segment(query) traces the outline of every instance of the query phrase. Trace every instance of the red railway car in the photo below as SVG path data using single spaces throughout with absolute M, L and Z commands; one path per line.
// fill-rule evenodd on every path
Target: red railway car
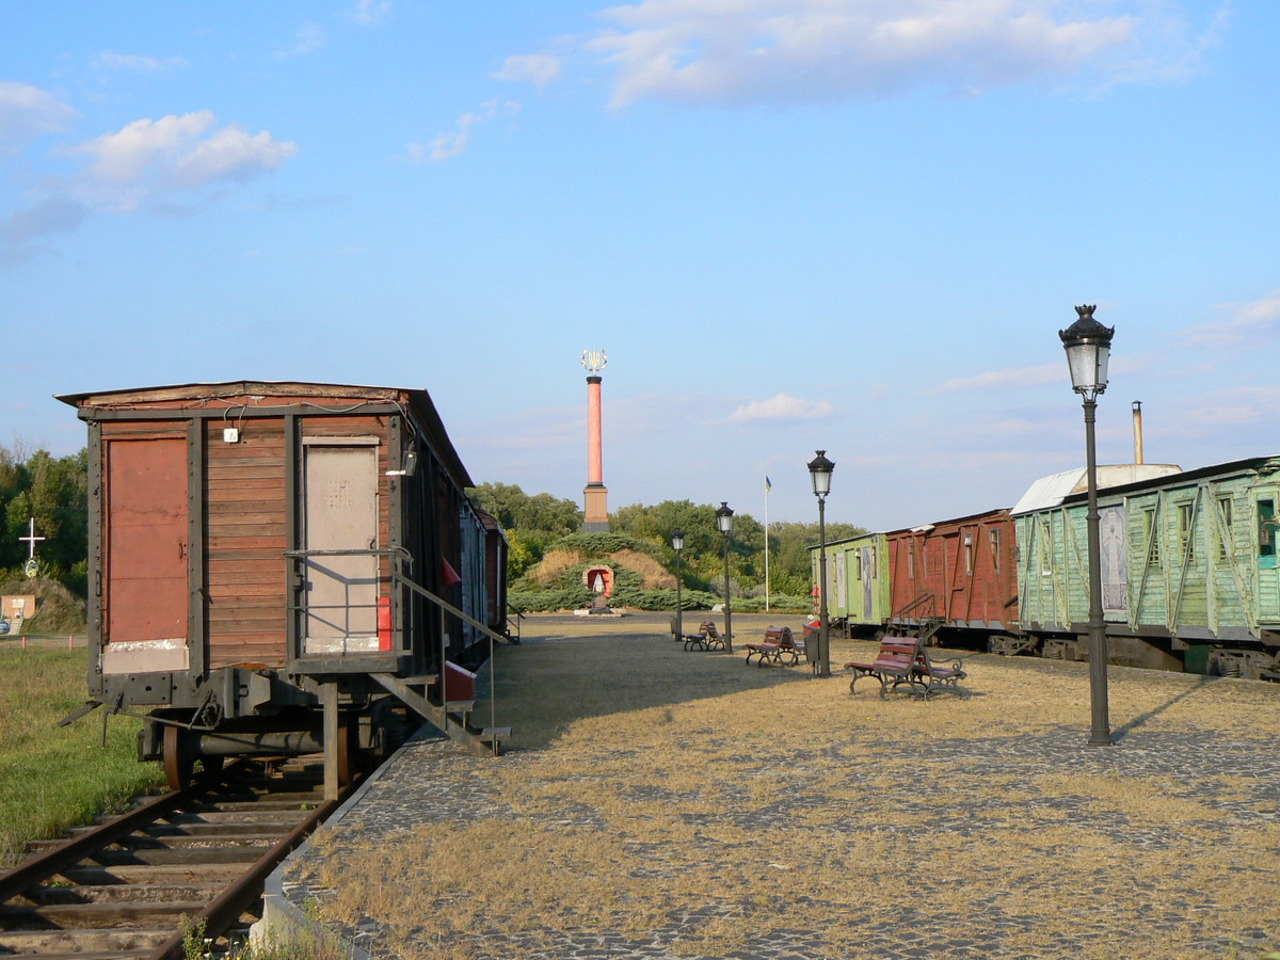
M 1015 630 L 1018 618 L 1017 572 L 1014 525 L 1007 507 L 992 511 L 886 533 L 891 602 L 891 624 L 910 627 L 964 644 L 963 631 L 978 631 L 970 639 L 984 642 L 993 631 Z

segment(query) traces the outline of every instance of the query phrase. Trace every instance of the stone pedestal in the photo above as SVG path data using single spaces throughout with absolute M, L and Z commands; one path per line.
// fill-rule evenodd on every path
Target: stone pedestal
M 584 489 L 584 515 L 583 532 L 609 532 L 609 523 L 607 509 L 607 488 L 601 483 L 589 483 Z

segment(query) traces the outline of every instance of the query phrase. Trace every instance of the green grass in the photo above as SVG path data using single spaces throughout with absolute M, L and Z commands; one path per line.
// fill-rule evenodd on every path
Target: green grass
M 87 651 L 17 649 L 0 645 L 0 870 L 18 863 L 28 840 L 58 836 L 67 827 L 91 821 L 99 813 L 123 810 L 133 796 L 159 790 L 164 778 L 157 765 L 137 762 L 136 736 L 141 722 L 119 716 L 110 718 L 104 750 L 99 712 L 62 728 L 55 723 L 86 701 Z

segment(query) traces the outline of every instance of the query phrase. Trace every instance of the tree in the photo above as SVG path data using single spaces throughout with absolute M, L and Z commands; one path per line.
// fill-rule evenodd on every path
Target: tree
M 27 558 L 29 547 L 20 538 L 27 536 L 34 518 L 37 535 L 46 538 L 36 549 L 46 575 L 59 580 L 78 593 L 83 593 L 87 553 L 87 450 L 57 459 L 43 448 L 27 454 L 19 443 L 13 451 L 0 446 L 0 569 L 7 569 L 10 575 L 16 575 Z
M 504 530 L 509 543 L 508 572 L 510 581 L 516 579 L 529 567 L 540 561 L 548 546 L 560 538 L 581 531 L 582 513 L 574 501 L 556 498 L 546 492 L 529 496 L 517 485 L 501 483 L 485 483 L 469 491 L 469 496 L 477 508 L 493 516 Z

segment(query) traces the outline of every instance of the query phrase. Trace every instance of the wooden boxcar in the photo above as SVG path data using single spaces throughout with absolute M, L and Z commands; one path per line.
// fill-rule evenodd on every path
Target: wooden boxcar
M 1111 661 L 1280 680 L 1280 577 L 1276 564 L 1275 514 L 1280 497 L 1280 458 L 1266 457 L 1238 461 L 1112 487 L 1099 491 L 1100 556 L 1103 580 L 1103 609 Z M 1051 502 L 1017 508 L 1021 618 L 1024 631 L 1041 638 L 1045 655 L 1087 659 L 1088 581 L 1085 492 L 1073 492 Z
M 464 492 L 472 484 L 426 391 L 342 385 L 245 381 L 109 391 L 61 397 L 88 423 L 90 484 L 89 624 L 91 697 L 112 711 L 147 714 L 140 754 L 164 761 L 171 782 L 185 782 L 197 757 L 212 765 L 228 754 L 298 752 L 323 746 L 346 773 L 355 751 L 385 749 L 405 704 L 461 738 L 468 726 L 449 715 L 436 678 L 447 661 L 474 668 L 487 653 L 498 619 L 490 589 L 494 572 L 488 551 L 500 549 Z
M 831 621 L 848 635 L 864 635 L 895 626 L 921 633 L 931 641 L 940 630 L 948 634 L 937 639 L 985 643 L 988 633 L 1011 629 L 1018 616 L 1014 535 L 1007 508 L 966 517 L 842 540 L 828 546 L 828 602 Z M 818 547 L 810 547 L 816 583 Z M 967 639 L 956 636 L 963 631 L 975 634 Z
M 891 610 L 885 534 L 871 533 L 827 544 L 828 577 L 827 590 L 828 612 L 831 626 L 847 636 L 867 635 L 881 628 L 889 616 Z M 819 581 L 820 552 L 818 546 L 810 547 L 813 582 Z
M 991 632 L 1011 629 L 1018 618 L 1014 531 L 1008 508 L 1004 508 L 887 533 L 893 625 L 913 628 L 928 638 L 939 632 L 939 640 L 951 640 L 968 646 L 980 638 L 983 644 Z

